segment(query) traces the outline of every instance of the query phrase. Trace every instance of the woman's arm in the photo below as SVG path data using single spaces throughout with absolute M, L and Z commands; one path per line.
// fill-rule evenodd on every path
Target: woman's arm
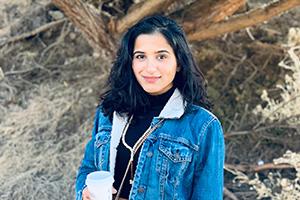
M 200 148 L 194 176 L 193 187 L 192 200 L 223 200 L 223 169 L 224 165 L 225 149 L 223 133 L 222 128 L 220 123 L 217 119 L 213 119 L 207 126 L 204 131 L 200 135 Z
M 85 183 L 86 178 L 88 174 L 92 172 L 97 170 L 95 165 L 94 162 L 94 150 L 95 136 L 98 129 L 99 116 L 100 108 L 98 108 L 95 115 L 94 124 L 92 132 L 92 137 L 85 147 L 85 151 L 84 156 L 78 171 L 76 181 L 76 200 L 81 200 L 82 198 L 82 192 L 86 186 Z

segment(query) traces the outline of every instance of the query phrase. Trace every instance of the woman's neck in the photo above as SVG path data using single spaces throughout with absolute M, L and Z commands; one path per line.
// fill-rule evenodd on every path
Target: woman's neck
M 167 102 L 173 93 L 175 89 L 175 87 L 170 88 L 169 90 L 162 94 L 158 95 L 151 95 L 149 94 L 147 95 L 149 100 L 150 106 L 164 106 Z

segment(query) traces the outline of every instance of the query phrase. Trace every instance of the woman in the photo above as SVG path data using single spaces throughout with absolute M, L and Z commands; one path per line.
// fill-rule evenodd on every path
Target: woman
M 109 89 L 102 96 L 103 101 L 97 110 L 91 139 L 88 144 L 78 173 L 76 185 L 77 199 L 89 199 L 89 192 L 84 183 L 88 173 L 99 170 L 110 171 L 114 176 L 115 181 L 113 185 L 118 192 L 116 199 L 179 199 L 222 200 L 224 153 L 224 140 L 221 125 L 217 118 L 209 112 L 210 106 L 204 85 L 204 77 L 197 67 L 188 46 L 184 32 L 173 20 L 160 15 L 156 15 L 141 20 L 127 31 L 124 35 L 108 80 Z

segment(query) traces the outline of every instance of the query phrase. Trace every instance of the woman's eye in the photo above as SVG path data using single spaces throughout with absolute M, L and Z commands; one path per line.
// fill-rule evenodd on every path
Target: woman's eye
M 165 55 L 159 55 L 158 58 L 160 60 L 166 59 L 168 57 Z
M 136 55 L 135 58 L 140 60 L 145 58 L 145 56 L 143 55 Z

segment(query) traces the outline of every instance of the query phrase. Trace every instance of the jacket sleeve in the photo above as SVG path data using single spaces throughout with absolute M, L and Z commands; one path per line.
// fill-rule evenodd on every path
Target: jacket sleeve
M 220 122 L 216 119 L 214 119 L 208 123 L 207 127 L 203 129 L 202 133 L 200 135 L 200 147 L 194 177 L 193 183 L 193 187 L 192 200 L 223 200 L 223 171 L 224 165 L 225 149 L 224 138 L 222 128 Z
M 95 136 L 97 132 L 99 119 L 99 113 L 100 108 L 99 107 L 96 111 L 95 117 L 94 120 L 94 124 L 92 132 L 92 137 L 87 144 L 85 148 L 85 151 L 84 156 L 81 162 L 81 164 L 78 171 L 76 181 L 76 189 L 75 187 L 76 193 L 76 200 L 81 200 L 82 198 L 82 192 L 85 187 L 86 187 L 85 182 L 87 175 L 92 172 L 97 170 L 95 165 L 94 162 L 94 150 Z

